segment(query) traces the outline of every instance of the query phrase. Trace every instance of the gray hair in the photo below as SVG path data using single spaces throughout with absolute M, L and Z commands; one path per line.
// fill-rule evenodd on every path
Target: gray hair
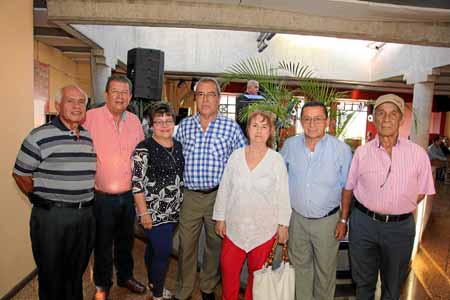
M 258 86 L 259 88 L 259 82 L 256 80 L 249 80 L 247 83 L 247 87 L 252 86 Z
M 216 86 L 216 91 L 218 96 L 220 96 L 221 92 L 221 88 L 219 83 L 215 78 L 209 77 L 203 77 L 195 84 L 194 88 L 194 92 L 196 92 L 199 84 L 205 82 L 211 82 L 215 84 Z
M 71 84 L 62 87 L 57 90 L 55 98 L 55 103 L 61 103 L 62 98 L 64 93 L 64 90 L 67 88 L 74 88 L 80 91 L 80 93 L 84 96 L 86 103 L 86 107 L 88 103 L 88 98 L 87 94 L 77 85 L 75 84 Z

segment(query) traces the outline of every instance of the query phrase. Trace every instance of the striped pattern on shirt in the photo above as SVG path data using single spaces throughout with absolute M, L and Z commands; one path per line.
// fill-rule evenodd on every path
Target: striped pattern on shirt
M 91 138 L 88 132 L 80 126 L 80 131 L 79 138 L 62 123 L 58 117 L 51 122 L 34 129 L 30 133 L 25 139 L 17 156 L 13 172 L 19 176 L 32 176 L 33 180 L 33 193 L 45 199 L 56 201 L 75 202 L 81 202 L 93 199 L 94 183 L 94 178 L 96 170 L 96 156 Z
M 413 212 L 417 206 L 417 198 L 419 194 L 430 195 L 435 194 L 435 190 L 430 162 L 424 149 L 418 145 L 400 136 L 393 148 L 391 157 L 381 145 L 378 135 L 375 139 L 357 148 L 353 159 L 351 165 L 345 189 L 352 190 L 358 201 L 370 210 L 378 213 L 398 215 Z
M 233 120 L 224 116 L 219 113 L 216 118 L 209 125 L 205 133 L 203 131 L 200 124 L 200 117 L 198 113 L 190 118 L 184 119 L 180 124 L 175 138 L 183 144 L 183 154 L 185 158 L 184 183 L 187 188 L 193 190 L 206 190 L 219 185 L 227 161 L 233 151 L 246 145 L 246 140 L 238 124 Z

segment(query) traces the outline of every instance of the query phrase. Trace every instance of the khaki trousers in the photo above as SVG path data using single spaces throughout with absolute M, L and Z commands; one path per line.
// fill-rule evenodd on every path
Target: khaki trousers
M 308 219 L 293 211 L 291 217 L 289 232 L 289 258 L 295 270 L 296 296 L 296 300 L 330 300 L 334 299 L 335 288 L 336 284 L 336 271 L 339 243 L 335 238 L 335 230 L 340 214 L 339 212 L 327 217 L 320 219 Z
M 200 274 L 200 290 L 207 293 L 213 292 L 220 280 L 220 272 L 219 265 L 220 259 L 221 239 L 214 231 L 215 223 L 212 219 L 212 215 L 217 191 L 205 194 L 188 190 L 184 190 L 184 199 L 180 213 L 179 232 L 179 246 L 178 267 L 177 286 L 176 297 L 181 300 L 185 300 L 189 298 L 194 290 L 197 271 L 197 266 L 198 248 L 200 235 L 203 225 L 205 228 L 205 246 Z

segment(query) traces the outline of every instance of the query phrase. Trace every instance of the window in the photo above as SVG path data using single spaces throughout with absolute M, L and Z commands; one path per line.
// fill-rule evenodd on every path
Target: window
M 224 115 L 234 120 L 236 120 L 236 99 L 237 95 L 236 94 L 226 93 L 222 93 L 221 95 L 219 108 L 219 112 Z

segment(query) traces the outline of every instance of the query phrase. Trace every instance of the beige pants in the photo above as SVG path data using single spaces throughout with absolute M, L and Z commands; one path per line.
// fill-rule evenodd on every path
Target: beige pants
M 200 290 L 207 293 L 213 292 L 220 280 L 220 271 L 219 266 L 220 258 L 221 240 L 214 230 L 215 223 L 212 219 L 213 209 L 217 192 L 206 194 L 185 190 L 184 195 L 184 201 L 180 212 L 179 235 L 179 239 L 178 272 L 176 297 L 181 300 L 188 299 L 194 290 L 197 271 L 198 246 L 201 230 L 204 225 L 205 229 L 205 246 L 200 274 Z
M 324 218 L 315 220 L 304 218 L 293 210 L 291 218 L 289 230 L 289 258 L 295 270 L 296 292 L 296 300 L 330 300 L 334 299 L 335 288 L 336 284 L 336 271 L 339 243 L 335 238 L 335 230 L 340 214 L 339 212 Z

